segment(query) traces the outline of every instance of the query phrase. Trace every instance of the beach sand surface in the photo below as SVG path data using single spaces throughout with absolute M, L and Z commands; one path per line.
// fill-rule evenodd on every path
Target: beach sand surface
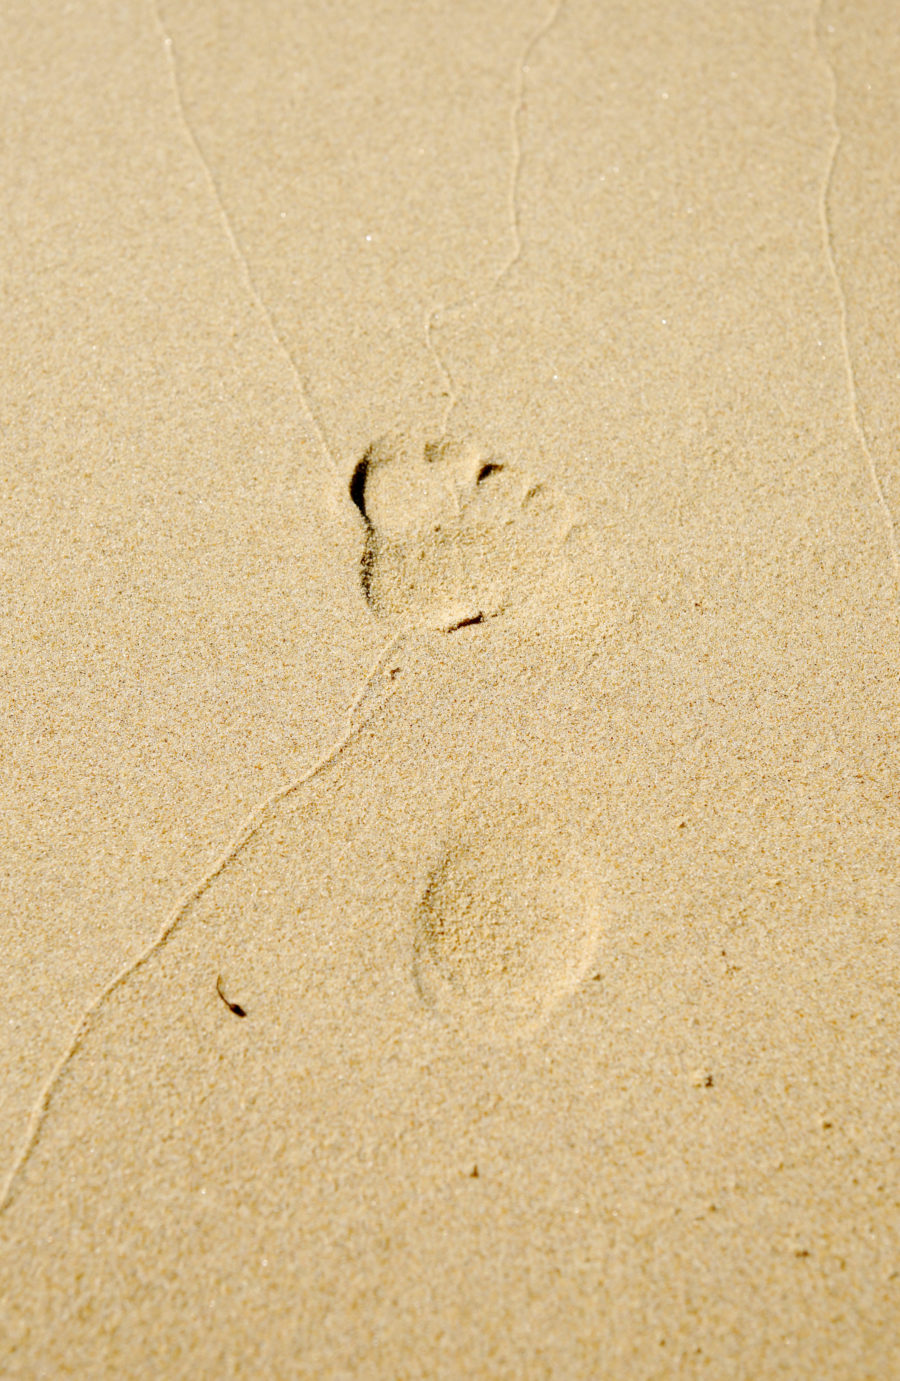
M 4 728 L 0 1077 L 0 1374 L 5 1378 L 669 1378 L 848 1380 L 900 1376 L 898 647 L 900 374 L 898 27 L 888 0 L 546 3 L 111 0 L 8 4 L 2 14 L 6 329 L 0 346 Z

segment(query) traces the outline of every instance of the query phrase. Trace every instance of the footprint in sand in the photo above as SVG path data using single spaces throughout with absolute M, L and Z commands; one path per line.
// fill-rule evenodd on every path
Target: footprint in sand
M 415 917 L 413 974 L 420 998 L 431 1011 L 471 1029 L 522 1029 L 541 1019 L 556 1002 L 579 984 L 591 964 L 598 930 L 598 881 L 571 825 L 523 802 L 488 803 L 496 793 L 484 782 L 471 801 L 461 801 L 451 832 L 426 883 Z M 422 445 L 396 433 L 372 445 L 354 473 L 349 490 L 367 525 L 360 581 L 376 615 L 400 624 L 439 627 L 449 632 L 493 618 L 543 589 L 564 548 L 572 518 L 554 489 L 467 441 L 452 440 Z
M 541 582 L 564 541 L 567 524 L 566 510 L 550 486 L 521 473 L 516 467 L 467 441 L 454 439 L 422 444 L 395 432 L 373 444 L 355 469 L 349 491 L 365 522 L 366 534 L 360 577 L 368 602 L 378 616 L 407 625 L 456 626 L 497 615 Z
M 594 961 L 601 910 L 601 883 L 585 864 L 585 852 L 569 828 L 551 828 L 535 813 L 524 810 L 498 817 L 473 813 L 446 847 L 427 881 L 415 918 L 413 972 L 417 990 L 426 1007 L 452 1023 L 473 1032 L 516 1033 L 540 1024 L 555 1005 L 582 982 Z

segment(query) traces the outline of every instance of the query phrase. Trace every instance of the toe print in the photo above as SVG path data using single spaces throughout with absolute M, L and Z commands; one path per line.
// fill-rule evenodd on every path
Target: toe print
M 401 434 L 392 434 L 373 444 L 357 467 L 349 491 L 366 524 L 366 540 L 361 565 L 361 581 L 368 601 L 378 616 L 412 625 L 457 626 L 491 616 L 523 598 L 539 583 L 561 546 L 566 526 L 564 508 L 547 485 L 537 483 L 505 460 L 489 455 L 472 442 L 454 439 L 422 445 Z

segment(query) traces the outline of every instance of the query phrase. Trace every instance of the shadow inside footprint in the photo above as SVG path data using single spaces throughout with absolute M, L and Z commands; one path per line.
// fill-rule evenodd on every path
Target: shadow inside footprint
M 374 443 L 357 466 L 350 482 L 350 495 L 366 523 L 366 540 L 361 565 L 361 582 L 368 601 L 377 615 L 410 625 L 461 626 L 498 613 L 533 588 L 562 547 L 566 529 L 566 511 L 548 484 L 538 484 L 507 462 L 491 456 L 473 443 L 456 439 L 423 444 L 395 432 Z
M 416 912 L 414 940 L 414 978 L 422 1002 L 443 1020 L 467 1029 L 468 1035 L 501 1036 L 530 1030 L 581 983 L 593 964 L 602 920 L 603 879 L 589 869 L 586 858 L 571 837 L 521 813 L 516 819 L 471 825 L 448 846 L 429 877 Z

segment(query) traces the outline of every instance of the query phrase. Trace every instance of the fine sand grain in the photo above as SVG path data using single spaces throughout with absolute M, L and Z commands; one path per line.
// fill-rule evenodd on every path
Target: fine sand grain
M 897 809 L 900 372 L 900 27 L 888 0 L 545 3 L 107 0 L 8 1 L 1 17 L 6 312 L 0 375 L 4 734 L 0 1077 L 0 1378 L 368 1378 L 848 1380 L 900 1377 L 900 834 Z

